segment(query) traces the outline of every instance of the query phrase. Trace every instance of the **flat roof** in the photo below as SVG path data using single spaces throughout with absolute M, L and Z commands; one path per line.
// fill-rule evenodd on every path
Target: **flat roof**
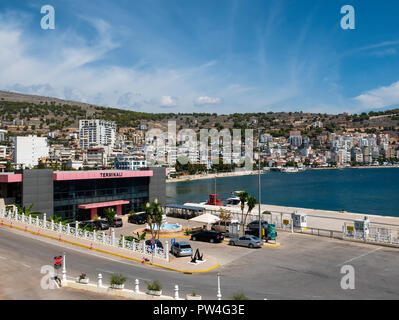
M 90 170 L 86 171 L 59 171 L 53 172 L 53 181 L 83 180 L 96 179 L 126 178 L 145 177 L 153 177 L 153 171 L 151 170 Z M 21 173 L 12 173 L 0 173 L 0 183 L 22 182 L 23 176 Z
M 133 171 L 123 170 L 102 170 L 100 171 L 95 170 L 91 171 L 71 171 L 53 172 L 53 181 L 78 180 L 99 179 L 122 178 L 145 177 L 149 177 L 153 176 L 153 170 L 137 170 Z

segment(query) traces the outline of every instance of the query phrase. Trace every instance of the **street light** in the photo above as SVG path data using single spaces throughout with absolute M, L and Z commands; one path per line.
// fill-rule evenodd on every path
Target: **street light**
M 262 238 L 261 219 L 261 185 L 260 166 L 260 131 L 258 128 L 258 204 L 259 222 L 259 238 L 262 242 Z

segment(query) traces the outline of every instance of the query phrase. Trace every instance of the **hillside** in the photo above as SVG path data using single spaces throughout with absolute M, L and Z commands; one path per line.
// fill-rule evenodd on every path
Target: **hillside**
M 137 129 L 140 124 L 147 124 L 148 128 L 156 127 L 166 129 L 168 120 L 175 120 L 178 128 L 192 128 L 196 130 L 215 127 L 220 130 L 224 128 L 255 129 L 259 128 L 275 136 L 287 136 L 290 130 L 300 130 L 304 134 L 312 137 L 327 132 L 362 131 L 367 132 L 386 132 L 397 136 L 399 127 L 399 109 L 358 114 L 342 114 L 336 115 L 296 112 L 284 112 L 250 113 L 223 115 L 204 113 L 185 114 L 163 113 L 159 114 L 139 112 L 93 105 L 85 103 L 64 100 L 55 98 L 0 91 L 0 116 L 1 126 L 7 128 L 10 132 L 24 134 L 33 133 L 40 134 L 52 131 L 68 132 L 78 129 L 78 119 L 84 119 L 97 118 L 116 122 L 118 128 L 128 128 Z M 322 128 L 317 127 L 318 122 L 322 122 Z

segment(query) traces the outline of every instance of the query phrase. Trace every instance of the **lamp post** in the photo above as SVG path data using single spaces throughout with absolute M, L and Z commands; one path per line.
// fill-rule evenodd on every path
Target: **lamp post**
M 261 218 L 261 184 L 260 165 L 260 131 L 258 128 L 258 205 L 259 223 L 259 238 L 262 242 L 262 232 L 261 225 L 262 227 Z

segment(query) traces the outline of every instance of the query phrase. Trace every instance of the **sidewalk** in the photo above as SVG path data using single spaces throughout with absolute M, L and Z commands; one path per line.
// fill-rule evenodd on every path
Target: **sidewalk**
M 198 273 L 213 270 L 219 267 L 219 262 L 215 257 L 205 254 L 204 255 L 204 262 L 196 264 L 190 263 L 191 257 L 186 257 L 176 258 L 170 255 L 168 263 L 165 259 L 146 257 L 151 261 L 143 263 L 143 256 L 128 249 L 120 248 L 90 240 L 84 239 L 35 226 L 30 225 L 22 222 L 0 217 L 0 226 L 8 227 L 38 235 L 53 239 L 56 241 L 72 244 L 77 246 L 104 253 L 109 254 L 148 265 L 179 272 L 188 273 Z

